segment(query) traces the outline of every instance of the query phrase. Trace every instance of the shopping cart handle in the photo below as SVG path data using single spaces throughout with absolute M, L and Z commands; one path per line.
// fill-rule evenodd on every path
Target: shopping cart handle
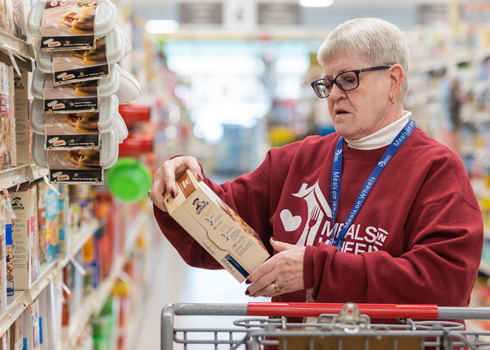
M 275 316 L 298 317 L 317 317 L 322 314 L 339 314 L 346 303 L 294 303 L 274 302 L 270 303 L 262 302 L 253 302 L 248 304 L 248 316 Z M 411 304 L 407 305 L 401 304 L 369 304 L 355 303 L 361 313 L 372 318 L 398 319 L 399 318 L 424 319 L 438 319 L 438 306 L 427 304 Z

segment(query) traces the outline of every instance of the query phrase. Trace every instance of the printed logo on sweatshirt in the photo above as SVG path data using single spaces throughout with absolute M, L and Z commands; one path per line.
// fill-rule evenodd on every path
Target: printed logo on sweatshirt
M 296 244 L 301 246 L 312 245 L 322 242 L 328 242 L 332 234 L 338 235 L 344 223 L 336 223 L 332 229 L 332 211 L 317 182 L 309 188 L 307 184 L 303 184 L 299 192 L 292 195 L 305 201 L 308 209 L 308 214 L 306 219 L 299 215 L 295 215 L 288 209 L 282 209 L 280 216 L 284 229 L 288 232 L 293 232 L 303 227 L 301 234 Z M 386 230 L 372 226 L 366 226 L 353 223 L 347 232 L 341 251 L 357 254 L 380 250 L 389 234 Z

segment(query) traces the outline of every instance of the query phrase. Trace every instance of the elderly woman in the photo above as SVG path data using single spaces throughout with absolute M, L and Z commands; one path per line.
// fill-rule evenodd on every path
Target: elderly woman
M 195 158 L 183 156 L 169 159 L 155 173 L 151 193 L 156 218 L 164 234 L 189 265 L 217 270 L 220 266 L 165 212 L 162 194 L 165 189 L 175 195 L 178 190 L 174 179 L 187 168 L 208 185 L 246 221 L 257 231 L 273 256 L 248 276 L 246 295 L 272 297 L 274 301 L 293 302 L 430 303 L 447 306 L 467 306 L 480 263 L 483 240 L 483 226 L 481 213 L 467 174 L 458 156 L 416 127 L 403 105 L 407 92 L 408 49 L 404 35 L 396 26 L 380 19 L 364 18 L 346 22 L 330 33 L 318 51 L 318 60 L 323 68 L 323 77 L 311 83 L 315 93 L 326 101 L 336 133 L 324 137 L 311 136 L 301 141 L 270 150 L 262 164 L 254 171 L 218 186 L 203 175 L 200 165 Z

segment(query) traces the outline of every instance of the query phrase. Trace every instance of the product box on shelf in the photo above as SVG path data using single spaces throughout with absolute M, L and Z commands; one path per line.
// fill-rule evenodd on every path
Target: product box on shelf
M 6 266 L 7 262 L 6 257 L 6 242 L 5 219 L 5 215 L 4 213 L 6 210 L 3 205 L 0 205 L 0 227 L 2 228 L 0 231 L 0 292 L 0 313 L 3 313 L 7 308 L 7 292 L 6 275 L 7 271 Z
M 40 350 L 39 327 L 39 301 L 35 300 L 24 312 L 24 337 L 23 341 L 25 346 L 24 349 L 31 350 Z
M 11 136 L 10 129 L 10 117 L 11 119 L 10 110 L 9 83 L 9 72 L 8 66 L 4 63 L 0 61 L 0 170 L 12 167 L 12 161 L 11 150 L 12 144 L 10 140 Z
M 59 235 L 60 247 L 60 257 L 63 258 L 67 256 L 69 252 L 69 240 L 70 238 L 68 234 L 69 226 L 69 190 L 67 184 L 58 184 L 58 190 L 60 194 L 58 198 L 59 221 L 60 225 Z
M 13 247 L 12 224 L 12 220 L 11 213 L 7 210 L 5 210 L 5 235 L 6 243 L 5 248 L 6 270 L 6 284 L 7 284 L 6 288 L 7 296 L 14 296 L 14 258 Z
M 245 278 L 270 256 L 256 232 L 246 223 L 202 181 L 197 180 L 191 171 L 187 170 L 177 181 L 180 190 L 174 199 L 168 192 L 164 193 L 164 200 L 169 214 L 226 269 L 240 282 L 244 282 Z
M 17 166 L 17 151 L 16 130 L 15 107 L 15 77 L 14 70 L 13 66 L 8 66 L 8 76 L 9 98 L 9 123 L 10 139 L 11 161 L 11 166 Z
M 48 190 L 48 185 L 45 181 L 41 181 L 37 183 L 38 209 L 37 216 L 39 241 L 38 246 L 39 246 L 38 255 L 42 271 L 47 262 L 47 254 L 46 231 L 46 198 Z
M 24 317 L 25 313 L 22 313 L 14 322 L 10 328 L 10 349 L 13 350 L 23 350 L 24 327 Z
M 57 260 L 61 255 L 60 232 L 59 204 L 59 200 L 58 195 L 54 189 L 54 188 L 47 188 L 45 209 L 46 221 L 46 259 L 48 263 Z
M 92 236 L 84 245 L 82 249 L 82 263 L 86 273 L 84 277 L 84 293 L 88 294 L 92 292 L 97 288 L 98 284 L 98 268 L 96 252 L 96 237 Z
M 15 290 L 24 290 L 30 288 L 32 284 L 37 280 L 40 270 L 38 255 L 38 241 L 37 208 L 37 195 L 36 186 L 31 186 L 26 189 L 11 193 L 12 203 L 12 208 L 16 216 L 12 219 L 13 227 L 12 231 L 14 251 L 14 286 Z
M 21 40 L 27 41 L 26 23 L 27 21 L 25 0 L 12 0 L 13 6 L 13 17 L 14 31 L 14 35 Z
M 10 343 L 10 329 L 8 329 L 0 338 L 0 350 L 11 350 Z
M 15 96 L 15 124 L 17 163 L 19 165 L 31 164 L 32 156 L 31 143 L 29 129 L 29 111 L 28 88 L 29 72 L 25 72 L 20 75 L 15 74 L 14 78 Z
M 64 296 L 62 318 L 62 325 L 65 326 L 69 325 L 71 317 L 76 313 L 82 303 L 83 299 L 85 295 L 83 286 L 84 282 L 84 278 L 73 262 L 69 262 L 63 271 L 64 284 L 68 287 L 70 294 L 63 292 Z M 78 266 L 82 266 L 82 255 L 80 252 L 73 257 Z
M 12 35 L 15 35 L 15 29 L 13 15 L 13 4 L 12 0 L 3 0 L 2 2 L 6 3 L 5 4 L 5 17 L 6 22 L 5 26 L 6 28 L 6 32 Z
M 56 343 L 57 335 L 60 331 L 61 325 L 57 326 L 56 309 L 56 304 L 54 290 L 54 284 L 43 290 L 39 296 L 39 316 L 40 350 L 51 350 L 56 348 Z
M 6 13 L 5 4 L 4 0 L 0 1 L 0 30 L 5 32 L 6 30 Z

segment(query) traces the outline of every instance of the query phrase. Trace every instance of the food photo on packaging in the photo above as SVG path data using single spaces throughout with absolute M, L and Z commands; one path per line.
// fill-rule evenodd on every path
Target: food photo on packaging
M 111 74 L 105 49 L 105 38 L 100 38 L 97 42 L 95 49 L 53 52 L 52 57 L 52 68 L 55 84 L 61 84 L 105 78 Z
M 68 48 L 81 47 L 89 49 L 95 47 L 95 19 L 98 2 L 84 2 L 67 0 L 62 2 L 54 1 L 50 2 L 46 1 L 40 29 L 42 38 L 41 45 L 41 49 L 60 48 Z

